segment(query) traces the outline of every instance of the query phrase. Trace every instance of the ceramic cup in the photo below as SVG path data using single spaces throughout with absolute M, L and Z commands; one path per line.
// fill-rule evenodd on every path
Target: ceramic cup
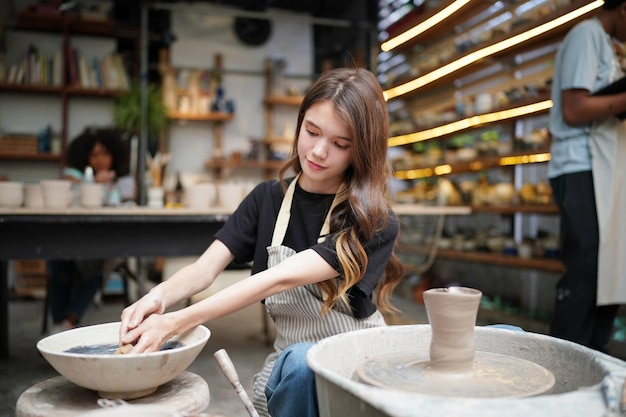
M 23 187 L 23 183 L 19 182 L 11 181 L 0 181 L 0 207 L 11 207 L 13 208 L 22 206 L 24 195 Z
M 59 180 L 42 180 L 41 183 L 43 194 L 44 207 L 49 208 L 65 208 L 69 206 L 72 200 L 71 187 L 72 183 L 68 180 Z
M 447 288 L 433 288 L 424 292 L 423 296 L 428 318 L 431 326 L 432 334 L 430 349 L 430 360 L 434 370 L 464 372 L 472 369 L 475 351 L 474 330 L 478 309 L 482 295 L 481 291 L 475 289 L 462 287 L 451 287 Z
M 80 203 L 82 207 L 91 208 L 95 208 L 103 206 L 104 188 L 102 184 L 96 183 L 82 183 L 80 186 Z
M 206 183 L 192 185 L 185 190 L 187 206 L 192 209 L 206 210 L 213 206 L 215 197 L 215 188 L 214 184 Z
M 218 197 L 220 206 L 227 210 L 234 211 L 238 207 L 241 202 L 243 198 L 243 188 L 241 184 L 237 182 L 226 182 L 218 185 Z
M 162 208 L 164 205 L 164 189 L 160 187 L 150 187 L 147 191 L 147 195 L 148 201 L 147 203 L 148 207 L 158 208 Z
M 32 208 L 44 208 L 43 193 L 41 184 L 27 184 L 24 188 L 24 203 L 25 207 Z

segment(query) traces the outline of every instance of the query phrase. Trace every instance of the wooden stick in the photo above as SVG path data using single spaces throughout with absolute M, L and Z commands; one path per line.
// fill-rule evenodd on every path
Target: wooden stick
M 259 417 L 259 416 L 252 402 L 243 388 L 240 382 L 238 374 L 231 359 L 228 354 L 224 349 L 220 349 L 213 354 L 222 372 L 234 388 L 249 413 L 250 417 Z

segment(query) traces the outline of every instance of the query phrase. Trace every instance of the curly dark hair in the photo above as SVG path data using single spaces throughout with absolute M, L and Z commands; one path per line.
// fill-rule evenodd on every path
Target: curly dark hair
M 98 129 L 86 129 L 78 136 L 70 142 L 66 155 L 66 166 L 74 168 L 83 171 L 89 164 L 89 156 L 96 143 L 102 144 L 112 156 L 113 162 L 112 170 L 114 170 L 117 178 L 124 176 L 129 174 L 129 146 L 127 140 L 124 139 L 124 135 L 121 131 L 114 129 L 100 128 Z

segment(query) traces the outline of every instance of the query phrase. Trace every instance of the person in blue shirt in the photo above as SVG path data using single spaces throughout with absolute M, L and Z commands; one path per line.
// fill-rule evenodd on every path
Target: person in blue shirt
M 550 335 L 579 343 L 598 350 L 604 350 L 612 335 L 613 323 L 620 304 L 626 302 L 626 229 L 621 219 L 626 211 L 626 188 L 618 179 L 623 176 L 626 154 L 626 135 L 623 123 L 615 116 L 626 111 L 626 91 L 605 95 L 592 94 L 624 76 L 616 52 L 617 42 L 626 42 L 626 0 L 607 0 L 593 18 L 580 22 L 569 31 L 557 52 L 552 88 L 553 107 L 550 112 L 551 156 L 548 173 L 556 202 L 561 211 L 561 254 L 566 270 L 557 284 L 553 316 L 550 327 Z

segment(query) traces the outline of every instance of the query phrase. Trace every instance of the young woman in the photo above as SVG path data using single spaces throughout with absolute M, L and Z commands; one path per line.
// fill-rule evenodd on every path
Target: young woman
M 402 276 L 402 267 L 393 250 L 399 229 L 398 219 L 390 209 L 387 194 L 391 171 L 387 159 L 388 117 L 382 91 L 374 75 L 366 69 L 345 69 L 325 72 L 306 95 L 300 108 L 292 155 L 280 173 L 280 180 L 271 180 L 260 184 L 250 193 L 217 234 L 215 240 L 198 260 L 180 270 L 122 312 L 120 344 L 135 344 L 132 353 L 154 351 L 174 335 L 262 300 L 276 324 L 275 352 L 267 358 L 264 368 L 255 378 L 255 406 L 261 415 L 281 416 L 317 416 L 317 402 L 313 372 L 306 366 L 306 352 L 312 343 L 338 333 L 386 325 L 378 307 L 391 310 L 389 296 Z M 164 314 L 167 307 L 208 287 L 222 270 L 234 259 L 240 262 L 254 261 L 251 276 L 189 307 Z M 295 172 L 296 177 L 284 179 L 287 171 Z

